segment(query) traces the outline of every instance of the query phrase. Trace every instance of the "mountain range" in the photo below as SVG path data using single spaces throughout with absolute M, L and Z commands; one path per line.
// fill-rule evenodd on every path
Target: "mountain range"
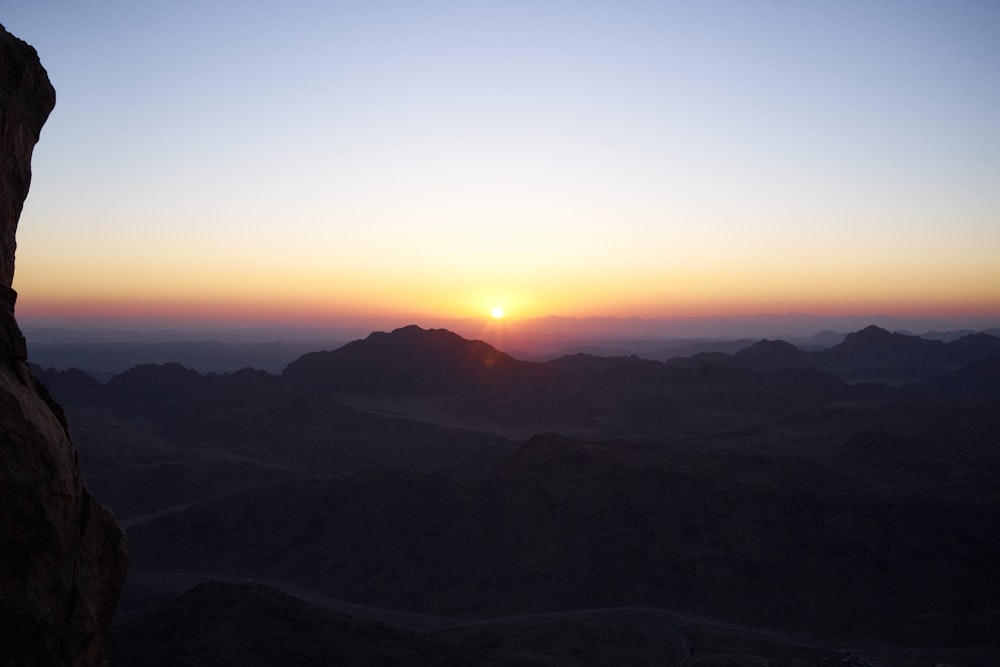
M 435 619 L 434 628 L 460 626 L 412 649 L 474 665 L 506 657 L 528 664 L 552 655 L 560 633 L 579 630 L 574 613 L 602 613 L 587 633 L 606 637 L 602 665 L 625 653 L 621 623 L 643 610 L 644 645 L 663 665 L 693 660 L 692 647 L 740 646 L 752 635 L 757 656 L 784 656 L 796 642 L 813 647 L 798 665 L 841 656 L 840 648 L 885 644 L 882 664 L 901 664 L 907 650 L 988 665 L 1000 643 L 1000 562 L 999 337 L 972 334 L 951 342 L 928 341 L 868 327 L 825 351 L 808 353 L 782 341 L 760 340 L 732 354 L 713 352 L 668 361 L 572 354 L 546 362 L 520 361 L 480 341 L 412 326 L 299 357 L 279 375 L 254 370 L 204 375 L 176 364 L 136 366 L 102 384 L 78 371 L 35 370 L 66 409 L 89 481 L 128 530 L 133 560 L 112 642 L 121 655 L 134 655 L 155 638 L 170 605 L 183 605 L 185 619 L 201 619 L 197 608 L 235 595 L 256 610 L 255 632 L 267 634 L 277 597 L 252 586 L 208 587 L 170 602 L 200 580 L 258 581 L 312 600 L 332 600 L 352 618 L 391 626 L 371 633 L 375 653 L 382 643 L 417 641 L 400 615 Z M 505 623 L 491 625 L 487 636 L 515 653 L 485 650 L 480 627 L 502 618 L 555 614 L 528 632 Z M 588 664 L 564 645 L 556 664 Z M 902 382 L 894 371 L 902 366 L 918 381 Z M 892 380 L 857 382 L 858 373 Z

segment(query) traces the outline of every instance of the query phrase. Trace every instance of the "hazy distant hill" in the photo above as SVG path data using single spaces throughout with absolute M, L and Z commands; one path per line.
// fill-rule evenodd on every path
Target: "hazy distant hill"
M 300 356 L 318 348 L 320 344 L 315 342 L 288 342 L 242 343 L 201 340 L 174 342 L 55 342 L 47 343 L 29 342 L 30 361 L 42 367 L 61 369 L 78 368 L 103 381 L 136 365 L 178 363 L 203 373 L 214 372 L 234 372 L 246 367 L 278 373 L 289 363 Z
M 814 369 L 818 367 L 818 363 L 806 353 L 793 345 L 783 341 L 773 341 L 764 339 L 740 349 L 731 355 L 721 352 L 701 352 L 689 357 L 675 357 L 668 361 L 669 365 L 676 368 L 694 368 L 704 370 L 710 368 L 730 368 L 757 371 L 769 371 Z
M 928 331 L 920 335 L 924 338 L 944 341 L 945 342 L 950 342 L 971 334 L 979 333 L 986 334 L 993 336 L 1000 337 L 1000 328 L 989 328 L 978 332 L 970 329 L 953 330 L 943 331 Z
M 603 339 L 551 342 L 543 346 L 544 352 L 532 353 L 523 352 L 516 354 L 511 350 L 512 356 L 537 361 L 548 361 L 564 356 L 579 354 L 608 357 L 613 356 L 637 356 L 644 359 L 663 361 L 680 356 L 688 356 L 703 352 L 720 352 L 733 353 L 753 344 L 755 340 L 746 338 L 734 339 L 721 339 L 703 338 L 695 339 L 639 338 L 637 339 Z

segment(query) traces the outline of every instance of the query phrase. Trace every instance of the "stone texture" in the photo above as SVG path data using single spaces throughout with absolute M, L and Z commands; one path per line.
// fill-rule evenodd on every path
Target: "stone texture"
M 103 644 L 125 576 L 127 554 L 125 536 L 112 517 L 87 491 L 61 409 L 31 374 L 26 361 L 26 344 L 14 318 L 15 293 L 12 289 L 16 227 L 31 180 L 30 161 L 42 127 L 55 103 L 55 93 L 34 49 L 0 27 L 0 665 L 103 665 Z

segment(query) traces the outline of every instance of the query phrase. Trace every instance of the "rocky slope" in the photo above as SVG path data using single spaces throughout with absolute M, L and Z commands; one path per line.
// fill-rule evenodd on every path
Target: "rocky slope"
M 30 159 L 42 127 L 55 103 L 55 93 L 34 49 L 0 27 L 0 418 L 0 552 L 3 556 L 0 583 L 0 651 L 4 664 L 29 665 L 100 665 L 103 661 L 103 643 L 125 575 L 126 561 L 125 537 L 109 512 L 94 500 L 86 488 L 62 411 L 32 375 L 26 361 L 26 345 L 14 317 L 15 292 L 12 288 L 16 227 L 30 183 Z

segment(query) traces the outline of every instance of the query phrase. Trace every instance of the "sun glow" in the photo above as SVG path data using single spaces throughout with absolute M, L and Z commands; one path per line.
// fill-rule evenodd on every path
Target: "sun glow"
M 491 317 L 495 319 L 503 319 L 505 312 L 503 308 L 499 306 L 494 306 L 491 311 Z

